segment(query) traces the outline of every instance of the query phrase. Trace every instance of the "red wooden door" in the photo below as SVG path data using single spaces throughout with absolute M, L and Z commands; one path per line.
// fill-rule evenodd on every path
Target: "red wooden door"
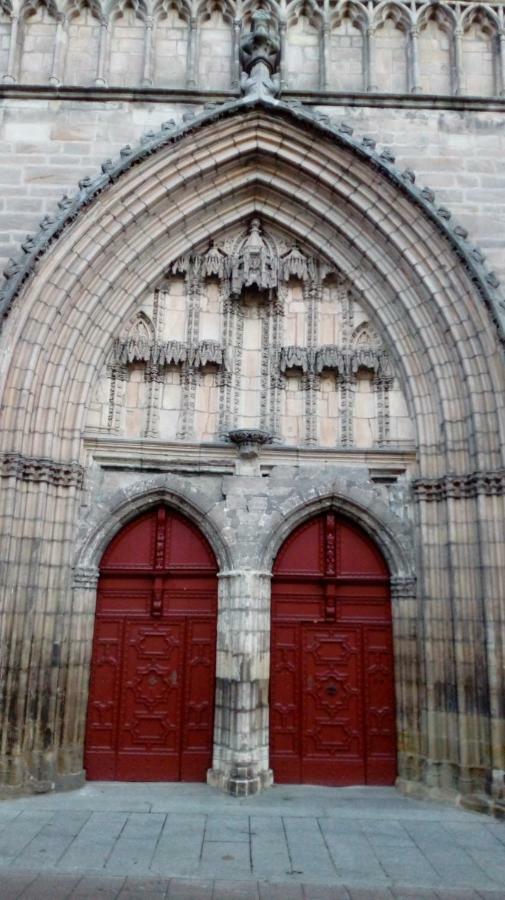
M 160 506 L 136 519 L 123 528 L 110 544 L 101 561 L 91 669 L 85 752 L 85 768 L 89 779 L 145 781 L 154 780 L 203 781 L 211 764 L 215 681 L 217 587 L 215 557 L 207 541 L 187 519 Z
M 277 782 L 330 784 L 392 784 L 396 776 L 396 745 L 391 613 L 388 569 L 380 552 L 361 529 L 331 512 L 313 519 L 296 529 L 283 545 L 275 562 L 272 589 L 272 615 L 270 713 L 271 763 Z

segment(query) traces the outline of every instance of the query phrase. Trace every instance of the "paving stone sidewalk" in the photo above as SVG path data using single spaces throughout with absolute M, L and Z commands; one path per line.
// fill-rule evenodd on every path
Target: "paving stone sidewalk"
M 93 783 L 76 792 L 0 801 L 0 900 L 58 900 L 66 898 L 200 900 L 366 900 L 430 898 L 444 900 L 505 900 L 505 824 L 477 814 L 406 798 L 391 788 L 331 788 L 279 786 L 256 797 L 237 800 L 202 785 Z

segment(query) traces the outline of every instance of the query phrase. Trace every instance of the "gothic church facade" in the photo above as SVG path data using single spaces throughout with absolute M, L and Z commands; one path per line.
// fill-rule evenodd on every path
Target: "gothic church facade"
M 202 2 L 1 2 L 0 253 L 4 261 L 0 431 L 1 699 L 0 793 L 77 787 L 87 779 L 203 781 L 241 797 L 280 782 L 329 784 L 395 784 L 405 792 L 449 799 L 500 815 L 505 803 L 504 355 L 505 297 L 499 280 L 505 275 L 505 5 L 467 2 Z

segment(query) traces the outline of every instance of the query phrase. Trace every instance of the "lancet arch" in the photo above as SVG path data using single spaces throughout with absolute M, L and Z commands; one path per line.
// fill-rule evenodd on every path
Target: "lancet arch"
M 43 612 L 54 559 L 59 560 L 57 593 L 67 628 L 74 628 L 68 600 L 72 574 L 74 528 L 82 512 L 81 486 L 94 492 L 101 478 L 83 436 L 96 373 L 106 364 L 112 343 L 138 315 L 140 298 L 158 287 L 181 258 L 200 257 L 233 231 L 243 233 L 257 218 L 266 232 L 277 230 L 289 246 L 351 285 L 402 383 L 416 431 L 409 488 L 417 500 L 411 516 L 417 535 L 415 554 L 406 548 L 409 570 L 397 569 L 395 591 L 408 601 L 409 629 L 418 614 L 423 619 L 423 632 L 401 631 L 401 647 L 411 654 L 400 690 L 405 757 L 399 776 L 406 781 L 422 778 L 427 758 L 450 781 L 452 769 L 438 763 L 458 756 L 454 766 L 474 784 L 486 782 L 486 758 L 492 741 L 499 759 L 501 721 L 498 682 L 490 680 L 485 711 L 480 674 L 487 666 L 485 633 L 491 642 L 494 625 L 485 614 L 495 595 L 494 577 L 483 565 L 488 546 L 497 543 L 498 518 L 477 511 L 500 495 L 504 467 L 503 364 L 500 347 L 503 307 L 495 277 L 486 270 L 482 256 L 427 188 L 418 188 L 410 171 L 399 173 L 390 152 L 354 138 L 347 126 L 276 99 L 245 98 L 186 118 L 178 127 L 168 122 L 159 135 L 147 134 L 139 149 L 123 148 L 119 162 L 106 161 L 98 179 L 82 179 L 77 196 L 61 200 L 59 215 L 43 220 L 40 234 L 25 242 L 23 259 L 10 264 L 2 300 L 7 315 L 4 336 L 7 352 L 1 376 L 6 401 L 2 436 L 3 472 L 8 479 L 6 513 L 28 520 L 44 540 L 36 609 Z M 227 661 L 218 672 L 218 708 L 231 709 L 235 687 L 248 670 L 250 697 L 262 696 L 268 669 L 268 645 L 258 636 L 258 657 L 243 665 L 240 624 L 234 615 L 246 596 L 256 603 L 255 640 L 268 602 L 268 566 L 254 553 L 258 529 L 272 526 L 274 517 L 261 496 L 247 505 L 231 475 L 235 464 L 231 446 L 217 440 L 193 451 L 196 469 L 206 457 L 204 478 L 223 477 L 222 486 L 208 488 L 214 509 L 212 520 L 230 547 L 245 520 L 240 546 L 232 551 L 221 579 L 225 627 L 218 638 L 218 659 Z M 438 641 L 443 617 L 448 649 L 426 675 L 424 704 L 436 712 L 436 728 L 423 736 L 417 692 L 405 686 L 422 663 L 424 651 Z M 394 491 L 374 479 L 373 465 L 366 453 L 360 463 L 364 494 L 358 505 L 367 510 L 380 491 L 392 507 L 407 505 L 404 475 L 393 472 Z M 458 713 L 478 731 L 478 739 L 454 746 L 454 705 L 440 701 L 441 693 L 458 683 Z M 213 767 L 215 783 L 228 785 L 241 758 L 234 747 L 216 746 Z M 178 476 L 176 463 L 157 459 L 154 475 L 169 484 Z M 268 749 L 261 745 L 253 781 L 268 783 Z M 278 493 L 276 515 L 294 509 L 287 493 L 298 490 L 292 479 Z M 450 505 L 455 498 L 464 504 L 467 515 L 463 541 Z M 259 476 L 254 450 L 248 448 L 236 470 Z M 126 493 L 131 485 L 122 469 L 110 464 L 110 481 Z M 418 593 L 429 600 L 419 613 L 411 611 L 415 593 L 412 565 L 415 556 Z M 2 538 L 5 559 L 17 553 L 7 521 Z M 22 611 L 27 587 L 13 564 L 12 575 Z M 457 597 L 452 588 L 463 565 L 471 573 Z M 338 369 L 339 361 L 328 363 L 334 348 L 322 347 L 321 368 Z M 465 659 L 454 653 L 455 641 L 464 639 L 470 648 Z M 63 520 L 68 537 L 63 554 L 57 536 Z M 310 486 L 298 495 L 309 507 L 315 498 Z M 67 771 L 79 768 L 75 749 L 69 752 Z M 152 340 L 144 320 L 135 339 Z M 94 586 L 79 576 L 74 588 L 90 591 Z M 69 697 L 77 696 L 79 686 L 68 675 Z M 36 518 L 30 496 L 34 481 L 38 492 Z M 248 568 L 239 585 L 237 563 Z M 278 447 L 268 449 L 273 470 Z M 59 720 L 55 706 L 51 728 Z M 76 726 L 68 720 L 66 736 Z

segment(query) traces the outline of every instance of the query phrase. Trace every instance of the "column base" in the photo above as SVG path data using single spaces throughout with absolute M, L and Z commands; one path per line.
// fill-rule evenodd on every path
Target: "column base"
M 207 775 L 207 784 L 236 797 L 242 797 L 251 796 L 273 785 L 273 773 L 271 769 L 257 771 L 255 764 L 240 764 L 233 766 L 228 773 L 217 769 L 209 769 Z
M 505 800 L 496 799 L 482 792 L 464 793 L 460 791 L 436 786 L 430 786 L 422 782 L 408 780 L 401 778 L 397 778 L 395 785 L 398 790 L 407 796 L 419 799 L 449 804 L 470 811 L 486 814 L 505 821 Z

